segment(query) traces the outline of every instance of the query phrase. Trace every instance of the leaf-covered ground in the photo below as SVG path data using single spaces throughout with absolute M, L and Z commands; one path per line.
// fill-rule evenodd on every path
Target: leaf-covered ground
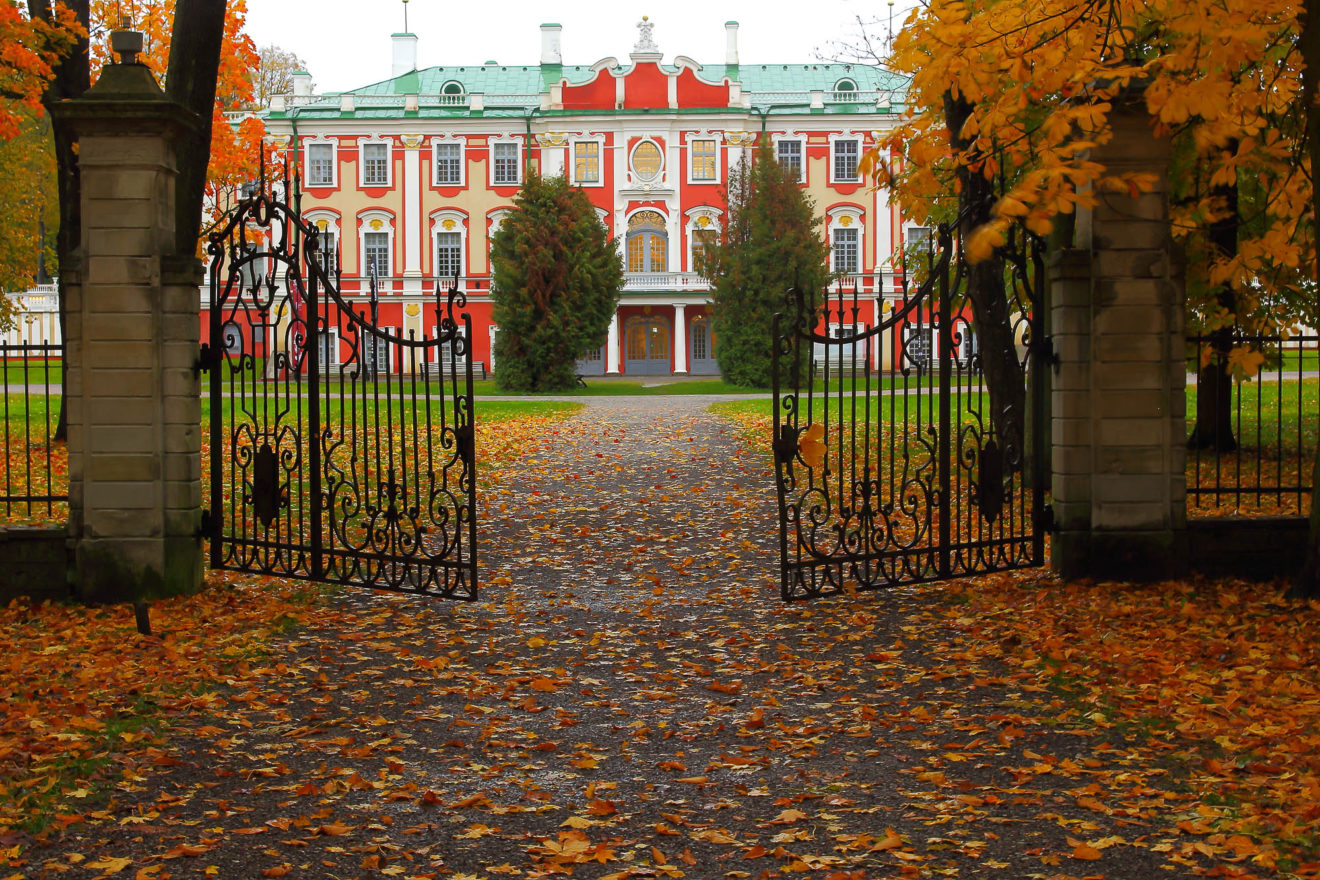
M 776 599 L 776 528 L 768 456 L 693 400 L 601 400 L 568 421 L 524 420 L 483 439 L 482 602 L 467 606 L 349 591 L 320 597 L 294 586 L 235 580 L 152 611 L 161 638 L 136 636 L 130 611 L 11 607 L 3 613 L 10 640 L 3 679 L 4 877 L 753 877 L 1081 877 L 1316 876 L 1317 613 L 1280 602 L 1271 589 L 1238 584 L 1060 584 L 1035 571 L 784 608 Z M 54 820 L 43 829 L 23 812 L 41 805 Z

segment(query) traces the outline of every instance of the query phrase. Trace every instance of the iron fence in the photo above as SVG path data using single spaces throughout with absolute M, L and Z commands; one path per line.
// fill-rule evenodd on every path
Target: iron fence
M 1278 336 L 1188 337 L 1187 446 L 1187 508 L 1190 517 L 1301 515 L 1309 514 L 1313 467 L 1320 428 L 1320 335 L 1302 335 L 1285 338 Z M 1248 380 L 1245 369 L 1233 369 L 1225 352 L 1231 348 L 1249 351 L 1251 360 L 1260 360 L 1257 371 Z
M 64 441 L 54 440 L 62 403 L 63 350 L 61 345 L 0 343 L 0 354 L 4 367 L 4 452 L 3 493 L 0 498 L 6 520 L 11 523 L 67 519 L 68 488 L 67 451 Z

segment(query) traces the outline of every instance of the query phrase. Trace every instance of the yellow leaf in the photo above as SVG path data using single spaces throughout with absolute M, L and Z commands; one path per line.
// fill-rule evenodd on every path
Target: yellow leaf
M 1079 843 L 1073 850 L 1072 857 L 1081 860 L 1099 860 L 1103 854 L 1099 850 L 1084 843 Z
M 131 864 L 132 860 L 129 858 L 118 858 L 109 857 L 95 862 L 88 863 L 87 867 L 103 871 L 106 875 L 118 873 Z
M 822 464 L 826 447 L 824 442 L 824 426 L 820 423 L 816 423 L 809 426 L 800 436 L 798 442 L 798 454 L 806 465 L 813 468 L 818 467 Z

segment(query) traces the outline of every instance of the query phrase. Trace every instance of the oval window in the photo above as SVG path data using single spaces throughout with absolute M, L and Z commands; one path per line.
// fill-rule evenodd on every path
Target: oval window
M 662 154 L 657 144 L 652 141 L 643 141 L 635 147 L 632 156 L 632 171 L 637 178 L 648 181 L 654 179 L 660 172 L 663 162 Z

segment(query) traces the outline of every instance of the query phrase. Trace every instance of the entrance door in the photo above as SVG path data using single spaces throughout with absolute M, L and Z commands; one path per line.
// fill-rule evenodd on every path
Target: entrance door
M 625 373 L 633 375 L 667 375 L 671 374 L 670 355 L 670 327 L 667 319 L 657 315 L 647 316 L 636 316 L 627 320 L 625 324 Z
M 719 375 L 719 369 L 713 350 L 713 338 L 711 332 L 709 319 L 704 315 L 697 315 L 692 319 L 689 329 L 689 350 L 691 357 L 690 373 L 694 375 Z

